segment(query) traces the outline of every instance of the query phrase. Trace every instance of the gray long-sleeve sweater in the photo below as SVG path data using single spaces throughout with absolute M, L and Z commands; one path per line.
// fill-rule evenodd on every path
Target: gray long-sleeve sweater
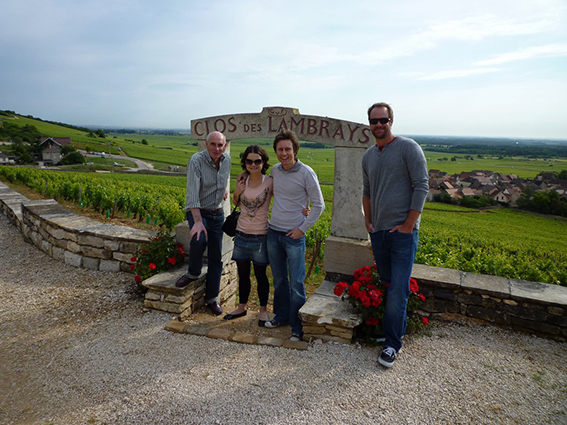
M 428 190 L 428 174 L 426 161 L 422 149 L 413 139 L 397 136 L 392 143 L 385 145 L 382 151 L 375 145 L 367 150 L 363 156 L 362 162 L 363 178 L 363 197 L 370 197 L 371 205 L 372 223 L 375 231 L 391 229 L 396 226 L 404 223 L 410 209 L 422 212 Z M 415 227 L 419 229 L 420 217 L 417 222 Z
M 277 231 L 288 231 L 298 228 L 304 233 L 313 226 L 325 209 L 325 205 L 317 177 L 314 171 L 310 167 L 298 160 L 294 167 L 288 171 L 284 170 L 281 164 L 276 164 L 272 169 L 271 175 L 274 180 L 274 192 L 273 203 L 269 227 Z M 311 202 L 312 206 L 312 210 L 307 218 L 303 215 L 302 210 L 307 207 Z

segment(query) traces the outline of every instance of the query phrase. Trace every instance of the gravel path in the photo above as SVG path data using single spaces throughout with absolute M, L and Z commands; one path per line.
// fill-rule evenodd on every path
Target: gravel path
M 316 344 L 307 351 L 245 345 L 164 331 L 163 326 L 171 319 L 170 315 L 145 310 L 129 275 L 88 271 L 71 267 L 48 257 L 26 242 L 0 213 L 0 424 L 378 424 L 567 424 L 567 345 L 527 335 L 466 323 L 437 321 L 428 336 L 406 338 L 405 345 L 394 367 L 386 371 L 376 364 L 377 348 L 331 344 Z

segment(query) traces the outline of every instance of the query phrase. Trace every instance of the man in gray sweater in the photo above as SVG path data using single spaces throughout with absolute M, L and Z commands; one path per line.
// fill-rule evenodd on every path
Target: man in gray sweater
M 274 195 L 267 239 L 267 249 L 273 276 L 274 290 L 274 309 L 275 317 L 265 323 L 266 328 L 274 328 L 286 324 L 290 325 L 292 333 L 291 341 L 301 341 L 303 337 L 302 323 L 297 313 L 306 301 L 304 281 L 305 277 L 305 234 L 309 228 L 313 226 L 323 212 L 325 205 L 317 176 L 311 168 L 297 159 L 297 155 L 300 145 L 296 134 L 290 130 L 286 130 L 276 135 L 273 146 L 280 163 L 273 167 L 271 174 L 274 180 Z M 308 207 L 310 202 L 313 207 L 307 218 L 302 210 Z
M 388 284 L 385 311 L 382 326 L 385 338 L 382 351 L 378 359 L 379 363 L 386 367 L 392 367 L 402 344 L 401 339 L 405 333 L 407 324 L 407 306 L 409 294 L 409 281 L 418 245 L 418 232 L 421 214 L 428 191 L 428 178 L 427 165 L 422 149 L 413 139 L 392 135 L 393 109 L 387 103 L 376 103 L 368 109 L 370 129 L 375 138 L 376 144 L 367 150 L 362 158 L 363 180 L 363 206 L 366 227 L 370 235 L 373 253 L 381 281 Z

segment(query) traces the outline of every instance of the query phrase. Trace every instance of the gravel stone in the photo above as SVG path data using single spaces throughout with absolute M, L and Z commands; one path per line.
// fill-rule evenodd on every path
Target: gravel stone
M 4 216 L 0 217 L 0 423 L 5 424 L 323 424 L 567 424 L 567 344 L 462 321 L 436 321 L 427 336 L 408 336 L 393 368 L 386 370 L 376 364 L 379 349 L 355 344 L 315 343 L 303 351 L 265 345 L 249 345 L 164 330 L 172 315 L 145 309 L 131 274 L 79 269 L 53 259 L 26 242 Z

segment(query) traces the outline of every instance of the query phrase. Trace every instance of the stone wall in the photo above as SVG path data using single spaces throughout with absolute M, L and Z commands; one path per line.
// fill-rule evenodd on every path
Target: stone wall
M 51 257 L 76 267 L 111 272 L 130 271 L 131 258 L 140 245 L 148 242 L 155 232 L 135 229 L 129 227 L 102 223 L 80 216 L 65 208 L 52 199 L 31 201 L 0 182 L 0 208 L 13 224 L 20 229 L 26 241 L 30 242 Z
M 456 270 L 415 264 L 412 273 L 426 299 L 421 308 L 421 313 L 428 317 L 434 318 L 439 315 L 456 314 L 480 320 L 486 323 L 561 341 L 567 341 L 567 288 L 563 286 L 463 272 Z M 338 281 L 352 282 L 353 276 L 327 273 L 325 282 L 309 299 L 300 311 L 300 316 L 304 324 L 306 337 L 328 341 L 347 341 L 353 336 L 355 327 L 361 324 L 361 316 L 355 313 L 350 304 L 343 301 L 333 293 L 333 288 Z

